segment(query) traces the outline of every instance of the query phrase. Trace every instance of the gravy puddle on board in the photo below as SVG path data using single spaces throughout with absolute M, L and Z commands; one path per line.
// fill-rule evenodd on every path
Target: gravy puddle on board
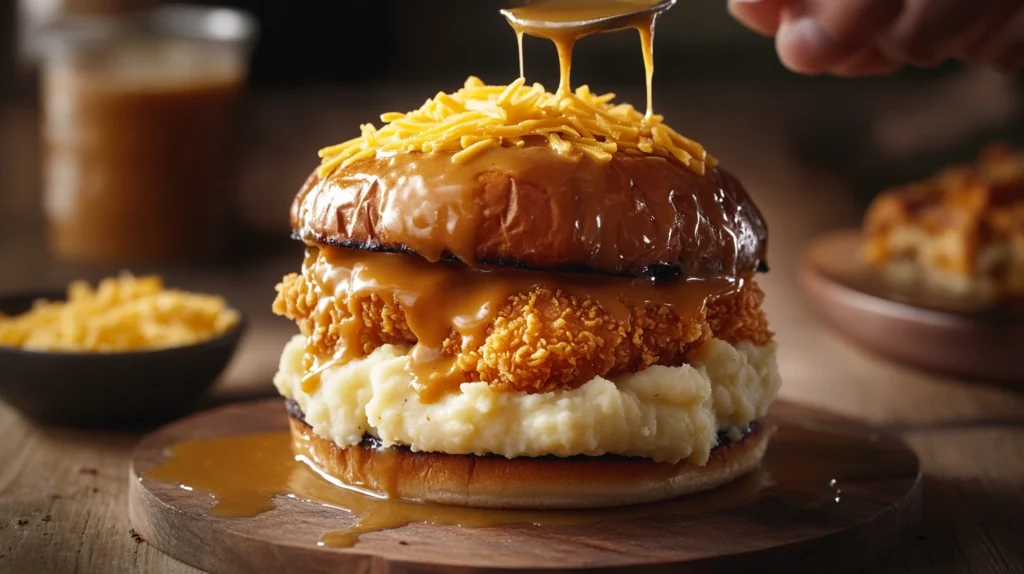
M 142 479 L 178 484 L 183 489 L 208 493 L 215 500 L 208 512 L 209 516 L 244 519 L 275 509 L 275 498 L 287 497 L 333 508 L 356 518 L 352 526 L 322 534 L 318 546 L 343 547 L 353 546 L 361 534 L 400 528 L 413 522 L 476 528 L 515 524 L 531 524 L 539 526 L 574 526 L 658 517 L 659 521 L 670 520 L 674 516 L 704 514 L 738 507 L 768 496 L 796 509 L 810 511 L 843 502 L 843 483 L 915 476 L 919 472 L 916 457 L 896 440 L 879 436 L 863 426 L 832 424 L 796 415 L 768 416 L 766 431 L 774 431 L 762 464 L 757 470 L 710 492 L 649 504 L 605 509 L 540 511 L 469 508 L 383 498 L 348 488 L 320 471 L 303 455 L 295 455 L 288 430 L 187 441 L 169 446 L 167 461 L 143 473 Z

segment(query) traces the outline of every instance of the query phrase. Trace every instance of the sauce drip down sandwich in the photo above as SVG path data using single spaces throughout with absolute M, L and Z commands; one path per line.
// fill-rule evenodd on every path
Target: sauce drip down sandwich
M 392 497 L 473 506 L 517 508 L 582 508 L 646 502 L 713 488 L 757 467 L 770 434 L 760 424 L 780 385 L 775 360 L 776 345 L 764 314 L 756 274 L 766 270 L 766 222 L 743 188 L 701 145 L 677 133 L 649 108 L 646 114 L 583 87 L 570 91 L 565 61 L 561 88 L 552 93 L 521 78 L 505 86 L 490 86 L 473 77 L 456 93 L 439 93 L 416 111 L 383 114 L 381 129 L 366 123 L 359 137 L 321 150 L 321 163 L 298 192 L 290 214 L 295 237 L 307 245 L 301 272 L 287 275 L 279 285 L 274 311 L 296 321 L 301 332 L 286 347 L 274 382 L 288 403 L 295 448 L 345 485 Z M 641 21 L 649 47 L 654 18 Z

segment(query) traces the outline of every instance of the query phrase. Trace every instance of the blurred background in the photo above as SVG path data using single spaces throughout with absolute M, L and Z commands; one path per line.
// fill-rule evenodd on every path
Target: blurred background
M 157 0 L 0 0 L 0 293 L 61 291 L 75 278 L 93 282 L 123 270 L 160 274 L 170 287 L 222 295 L 247 318 L 245 341 L 208 401 L 215 403 L 270 394 L 282 347 L 296 332 L 295 324 L 271 313 L 275 283 L 301 266 L 302 246 L 289 238 L 289 204 L 318 161 L 317 149 L 358 136 L 360 123 L 378 122 L 381 112 L 413 110 L 439 90 L 454 91 L 472 74 L 490 83 L 508 83 L 519 74 L 515 36 L 497 11 L 513 0 L 220 0 L 169 11 Z M 954 161 L 970 161 L 991 141 L 1024 146 L 1024 79 L 954 64 L 869 79 L 807 78 L 788 72 L 778 61 L 772 40 L 758 36 L 730 19 L 725 0 L 681 0 L 658 21 L 655 43 L 654 107 L 675 129 L 703 144 L 742 181 L 769 223 L 768 272 L 756 280 L 767 294 L 765 309 L 780 343 L 781 396 L 905 430 L 925 467 L 925 516 L 931 525 L 885 571 L 907 571 L 907 564 L 1008 565 L 1020 553 L 1020 471 L 1007 461 L 1019 460 L 1020 400 L 971 382 L 925 374 L 877 359 L 826 333 L 799 286 L 800 262 L 805 246 L 831 229 L 858 226 L 868 201 L 882 189 L 926 176 Z M 0 425 L 15 456 L 0 489 L 9 510 L 0 520 L 19 520 L 7 553 L 62 561 L 120 556 L 153 564 L 125 535 L 129 525 L 118 489 L 134 436 L 31 433 L 11 423 L 13 411 L 0 403 Z M 583 39 L 575 48 L 572 81 L 638 104 L 644 101 L 644 74 L 637 33 L 626 31 Z M 525 38 L 526 77 L 555 88 L 558 62 L 552 45 L 535 38 Z M 51 529 L 73 517 L 73 537 Z M 89 552 L 60 551 L 59 544 L 83 545 Z M 105 488 L 86 490 L 78 480 L 95 480 Z M 89 521 L 89 508 L 99 509 L 101 521 Z
M 49 289 L 60 291 L 74 278 L 94 282 L 123 270 L 160 274 L 171 287 L 222 294 L 248 318 L 246 341 L 220 384 L 217 401 L 268 392 L 282 345 L 296 332 L 294 324 L 270 312 L 276 282 L 299 267 L 302 247 L 290 238 L 288 210 L 296 191 L 318 163 L 317 149 L 357 136 L 360 123 L 378 123 L 381 112 L 413 110 L 439 90 L 454 91 L 471 74 L 491 83 L 508 83 L 519 74 L 515 36 L 497 11 L 513 0 L 353 0 L 330 2 L 233 0 L 177 6 L 151 0 L 0 0 L 0 293 Z M 815 356 L 818 334 L 796 295 L 800 255 L 807 242 L 834 228 L 858 226 L 867 202 L 884 188 L 924 177 L 954 161 L 971 161 L 983 146 L 997 140 L 1024 147 L 1024 84 L 1021 77 L 953 64 L 870 79 L 807 78 L 789 72 L 778 62 L 772 41 L 748 31 L 729 17 L 725 0 L 683 0 L 659 19 L 655 39 L 654 106 L 674 128 L 702 143 L 742 180 L 770 224 L 769 273 L 760 283 L 768 294 L 766 307 L 784 347 L 799 349 L 784 366 L 787 392 L 828 401 L 835 397 L 806 358 Z M 617 93 L 620 101 L 644 102 L 644 74 L 637 33 L 628 31 L 582 39 L 574 53 L 572 83 Z M 557 82 L 557 57 L 550 43 L 525 38 L 526 76 L 553 89 Z
M 216 252 L 242 257 L 288 247 L 287 207 L 299 185 L 317 162 L 316 149 L 355 136 L 360 122 L 376 121 L 382 111 L 413 109 L 438 90 L 454 91 L 470 73 L 497 84 L 517 77 L 515 36 L 497 12 L 507 0 L 288 2 L 281 0 L 228 0 L 193 3 L 243 11 L 206 13 L 201 35 L 213 32 L 217 41 L 159 55 L 108 41 L 116 33 L 94 22 L 114 21 L 164 4 L 155 0 L 4 0 L 0 8 L 0 255 L 28 270 L 47 257 L 90 262 L 89 252 L 118 251 L 130 260 L 179 249 L 177 260 L 196 264 Z M 990 140 L 1024 144 L 1022 79 L 952 64 L 932 70 L 907 70 L 890 77 L 855 80 L 801 77 L 785 70 L 777 60 L 772 41 L 749 32 L 728 16 L 725 0 L 681 2 L 659 20 L 656 37 L 655 107 L 675 128 L 705 143 L 729 167 L 731 157 L 756 154 L 759 146 L 772 146 L 772 154 L 837 181 L 861 207 L 882 188 L 927 175 L 950 161 L 969 160 Z M 635 102 L 643 102 L 643 68 L 636 33 L 622 32 L 583 39 L 576 48 L 572 80 Z M 525 47 L 527 79 L 555 86 L 558 62 L 551 44 L 528 36 Z M 137 217 L 137 229 L 118 237 L 118 222 L 147 210 L 160 216 Z M 756 173 L 734 160 L 747 182 L 770 177 L 771 164 Z M 131 86 L 133 75 L 151 77 L 156 91 Z M 77 18 L 78 24 L 53 31 L 54 24 Z M 810 185 L 794 195 L 817 193 Z M 201 231 L 219 227 L 220 237 Z M 195 27 L 186 18 L 174 25 Z

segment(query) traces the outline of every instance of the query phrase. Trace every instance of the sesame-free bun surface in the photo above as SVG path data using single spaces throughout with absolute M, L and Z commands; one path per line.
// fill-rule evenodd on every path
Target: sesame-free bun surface
M 616 153 L 610 161 L 560 155 L 546 147 L 496 148 L 463 163 L 453 163 L 449 153 L 406 153 L 360 161 L 320 177 L 316 172 L 310 175 L 292 204 L 291 223 L 298 237 L 309 243 L 382 251 L 414 252 L 430 260 L 457 259 L 471 263 L 539 269 L 588 271 L 619 275 L 735 276 L 765 268 L 767 229 L 763 217 L 739 181 L 721 168 L 710 168 L 702 174 L 660 157 Z
M 676 464 L 658 463 L 645 459 L 612 456 L 592 457 L 519 457 L 510 459 L 498 456 L 452 455 L 411 451 L 401 447 L 379 448 L 365 442 L 345 449 L 315 434 L 309 425 L 292 415 L 289 420 L 296 451 L 305 455 L 324 472 L 346 484 L 403 499 L 454 505 L 492 508 L 551 509 L 585 509 L 647 503 L 713 489 L 746 474 L 758 466 L 767 447 L 770 433 L 758 424 L 742 439 L 714 449 L 706 465 L 701 467 L 685 461 Z

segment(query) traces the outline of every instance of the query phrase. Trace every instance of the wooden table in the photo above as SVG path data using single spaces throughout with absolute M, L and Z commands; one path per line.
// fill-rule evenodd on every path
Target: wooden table
M 846 343 L 824 327 L 806 307 L 796 281 L 798 253 L 805 242 L 825 230 L 857 223 L 862 205 L 841 181 L 800 164 L 784 137 L 800 104 L 799 94 L 778 94 L 753 106 L 743 91 L 726 94 L 695 90 L 682 97 L 659 96 L 658 101 L 674 103 L 661 109 L 681 131 L 697 136 L 746 183 L 770 221 L 770 273 L 761 280 L 767 294 L 766 308 L 779 340 L 784 397 L 864 419 L 902 434 L 920 456 L 924 470 L 924 525 L 918 537 L 875 568 L 877 572 L 924 571 L 1024 572 L 1024 388 L 1001 388 L 921 372 L 876 358 Z M 127 511 L 127 459 L 140 435 L 39 428 L 0 403 L 0 571 L 21 572 L 190 572 L 195 570 L 158 552 L 131 534 Z M 254 105 L 244 181 L 251 219 L 285 237 L 285 208 L 305 173 L 315 165 L 315 147 L 351 132 L 353 125 L 382 111 L 375 94 L 263 98 Z M 286 245 L 284 250 L 258 253 L 226 268 L 164 269 L 169 279 L 185 287 L 219 290 L 250 316 L 251 330 L 210 402 L 272 394 L 271 378 L 279 350 L 295 327 L 268 312 L 276 280 L 300 264 L 300 248 Z M 36 190 L 32 113 L 7 109 L 0 133 L 0 205 L 6 218 L 0 217 L 0 291 L 61 283 L 73 277 L 101 273 L 50 264 L 40 244 L 38 218 L 32 218 Z M 417 104 L 424 89 L 401 104 Z

